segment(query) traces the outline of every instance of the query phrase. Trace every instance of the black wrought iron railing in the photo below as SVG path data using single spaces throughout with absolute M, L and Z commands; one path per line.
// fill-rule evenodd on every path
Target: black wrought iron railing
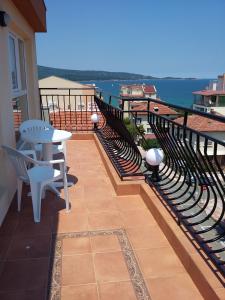
M 62 129 L 73 131 L 89 131 L 93 130 L 93 124 L 91 121 L 91 116 L 93 113 L 100 114 L 97 106 L 95 102 L 95 96 L 97 92 L 95 88 L 89 87 L 91 88 L 43 88 L 39 89 L 40 93 L 40 100 L 41 116 L 43 120 L 47 121 L 57 128 Z M 100 122 L 103 122 L 103 118 L 100 118 Z
M 204 113 L 159 101 L 154 99 L 132 99 L 132 101 L 141 101 L 169 106 L 174 109 L 178 110 L 181 115 L 178 119 L 173 120 L 166 116 L 161 115 L 153 110 L 146 110 L 147 119 L 164 153 L 165 157 L 159 172 L 161 179 L 158 183 L 152 182 L 147 178 L 148 183 L 153 184 L 170 206 L 177 216 L 178 224 L 183 224 L 211 259 L 220 271 L 225 275 L 225 203 L 224 199 L 225 195 L 225 118 L 220 115 Z
M 118 108 L 116 108 L 107 103 L 103 101 L 98 97 L 95 97 L 95 100 L 98 107 L 105 119 L 105 126 L 100 129 L 96 131 L 97 135 L 110 159 L 119 175 L 121 179 L 133 176 L 139 176 L 143 175 L 141 171 L 142 157 L 134 140 L 132 136 L 125 126 L 124 121 L 123 111 Z

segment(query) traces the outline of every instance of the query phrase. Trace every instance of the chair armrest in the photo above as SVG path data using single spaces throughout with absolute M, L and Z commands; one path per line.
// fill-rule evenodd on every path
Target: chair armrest
M 27 156 L 31 156 L 34 160 L 37 160 L 36 153 L 34 150 L 20 150 L 18 151 Z
M 59 159 L 57 160 L 43 161 L 36 161 L 37 164 L 41 166 L 48 166 L 56 164 L 64 164 L 65 162 L 65 160 L 63 159 Z

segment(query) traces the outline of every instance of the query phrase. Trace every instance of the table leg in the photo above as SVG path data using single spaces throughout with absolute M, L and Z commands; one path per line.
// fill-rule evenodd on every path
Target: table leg
M 44 144 L 43 145 L 43 157 L 44 161 L 54 160 L 53 159 L 53 154 L 52 147 L 52 143 L 46 143 Z M 60 196 L 60 192 L 56 189 L 59 188 L 63 188 L 64 186 L 63 182 L 55 182 L 48 185 L 48 188 L 58 196 Z M 72 186 L 73 184 L 72 182 L 68 182 L 68 187 Z
M 43 157 L 44 161 L 49 161 L 53 159 L 52 143 L 44 143 L 43 146 Z

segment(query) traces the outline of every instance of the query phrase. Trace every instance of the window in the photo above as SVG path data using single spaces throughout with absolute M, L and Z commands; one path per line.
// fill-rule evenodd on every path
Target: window
M 147 133 L 152 133 L 152 132 L 151 128 L 147 128 Z
M 24 43 L 22 40 L 18 38 L 14 35 L 10 33 L 9 38 L 9 63 L 11 79 L 12 87 L 12 91 L 13 97 L 14 97 L 27 94 L 26 93 L 26 81 L 25 64 Z
M 208 140 L 208 145 L 207 143 L 208 147 L 212 147 L 213 145 L 213 141 L 212 140 Z
M 24 42 L 18 37 L 14 34 L 10 33 L 8 37 L 9 67 L 11 83 L 12 97 L 11 99 L 12 103 L 14 121 L 14 125 L 16 138 L 17 141 L 18 133 L 18 129 L 21 123 L 27 119 L 28 119 L 28 105 L 27 101 L 26 80 L 26 74 L 25 57 Z
M 140 125 L 142 122 L 142 118 L 136 118 L 136 124 Z
M 219 96 L 219 106 L 224 106 L 225 104 L 225 96 Z
M 11 36 L 9 38 L 9 44 L 10 66 L 11 76 L 12 84 L 12 88 L 13 90 L 17 90 L 19 88 L 18 81 L 17 61 L 16 54 L 15 43 L 15 39 Z

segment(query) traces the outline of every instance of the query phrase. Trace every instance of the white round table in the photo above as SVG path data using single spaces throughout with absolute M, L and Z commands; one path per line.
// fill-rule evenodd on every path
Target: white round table
M 23 132 L 21 138 L 26 142 L 32 144 L 39 144 L 39 143 L 43 144 L 43 159 L 46 161 L 52 160 L 53 158 L 52 144 L 55 143 L 59 142 L 63 142 L 71 138 L 72 134 L 73 133 L 63 130 L 53 129 L 46 129 L 44 130 L 39 130 L 29 131 Z
M 23 132 L 21 136 L 22 140 L 23 140 L 28 143 L 33 144 L 42 144 L 43 146 L 43 157 L 44 161 L 48 161 L 53 160 L 53 143 L 62 142 L 64 142 L 72 137 L 72 133 L 64 130 L 53 129 L 46 129 L 44 130 L 35 130 Z M 49 184 L 50 189 L 59 196 L 61 196 L 60 195 L 59 191 L 55 188 L 59 188 L 63 187 L 63 183 L 61 182 L 55 182 L 51 184 Z M 74 183 L 68 181 L 68 186 L 70 186 Z

